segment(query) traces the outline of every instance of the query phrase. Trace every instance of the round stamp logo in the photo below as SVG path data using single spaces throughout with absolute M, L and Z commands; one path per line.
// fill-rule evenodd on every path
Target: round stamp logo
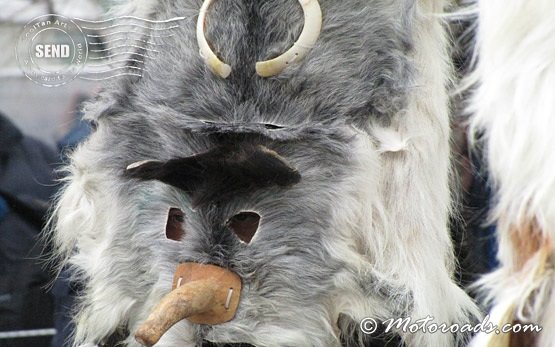
M 86 62 L 88 54 L 88 47 L 86 37 L 81 28 L 70 19 L 59 15 L 44 15 L 35 18 L 25 25 L 24 29 L 18 40 L 16 47 L 16 56 L 20 67 L 27 78 L 34 82 L 47 87 L 54 87 L 63 85 L 73 80 L 82 70 Z

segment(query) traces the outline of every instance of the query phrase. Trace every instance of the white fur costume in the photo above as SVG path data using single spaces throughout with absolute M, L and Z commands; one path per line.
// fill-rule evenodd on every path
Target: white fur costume
M 544 329 L 535 343 L 539 347 L 555 346 L 555 311 L 554 270 L 555 260 L 553 246 L 555 235 L 555 145 L 553 141 L 555 130 L 555 2 L 548 0 L 529 1 L 523 0 L 508 2 L 497 0 L 478 1 L 477 66 L 473 76 L 476 86 L 469 110 L 474 114 L 473 125 L 475 132 L 483 135 L 488 164 L 495 187 L 495 206 L 492 218 L 497 226 L 499 245 L 498 257 L 501 267 L 480 282 L 492 303 L 492 321 L 499 325 L 516 322 L 540 324 Z M 473 340 L 472 347 L 508 346 L 508 335 L 481 334 Z

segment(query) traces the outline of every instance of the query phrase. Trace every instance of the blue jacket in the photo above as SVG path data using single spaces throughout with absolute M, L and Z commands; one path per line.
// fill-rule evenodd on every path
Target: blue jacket
M 56 190 L 54 183 L 54 168 L 59 159 L 56 152 L 37 140 L 24 136 L 9 119 L 0 114 L 0 331 L 42 328 L 52 328 L 53 305 L 51 296 L 44 287 L 53 279 L 45 269 L 40 259 L 42 248 L 38 241 L 41 233 L 41 229 L 48 206 L 48 202 Z M 7 346 L 48 346 L 49 338 L 7 340 Z

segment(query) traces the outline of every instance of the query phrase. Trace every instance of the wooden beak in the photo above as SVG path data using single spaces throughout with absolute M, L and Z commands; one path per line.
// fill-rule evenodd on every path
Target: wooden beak
M 140 326 L 135 335 L 136 340 L 143 345 L 152 346 L 157 343 L 164 333 L 180 320 L 185 319 L 198 324 L 220 324 L 233 319 L 239 304 L 241 289 L 241 281 L 238 275 L 226 269 L 217 266 L 193 263 L 181 263 L 176 270 L 173 282 L 173 290 L 162 299 L 152 312 L 144 323 Z

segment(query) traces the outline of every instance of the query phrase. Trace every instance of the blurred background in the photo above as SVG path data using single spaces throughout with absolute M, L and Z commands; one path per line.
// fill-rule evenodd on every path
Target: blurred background
M 65 160 L 64 152 L 84 139 L 89 133 L 89 125 L 81 120 L 80 106 L 99 89 L 101 82 L 78 78 L 60 87 L 46 87 L 29 80 L 18 66 L 15 47 L 26 23 L 41 15 L 52 14 L 89 20 L 97 20 L 109 5 L 107 1 L 85 0 L 60 1 L 54 0 L 0 0 L 0 266 L 0 347 L 60 347 L 71 333 L 69 319 L 74 293 L 79 289 L 70 283 L 65 272 L 55 283 L 52 271 L 45 268 L 43 258 L 45 244 L 40 241 L 49 201 L 59 188 L 56 171 Z M 84 70 L 80 76 L 87 76 L 88 72 Z
M 58 14 L 71 18 L 98 19 L 107 5 L 107 1 L 85 0 L 60 1 L 53 0 L 0 0 L 0 75 L 0 110 L 9 118 L 27 135 L 32 136 L 53 147 L 59 139 L 63 137 L 73 125 L 75 104 L 83 96 L 90 96 L 98 88 L 98 82 L 93 82 L 77 78 L 64 86 L 48 88 L 34 83 L 25 77 L 19 67 L 15 54 L 16 43 L 24 25 L 36 17 L 47 14 Z

